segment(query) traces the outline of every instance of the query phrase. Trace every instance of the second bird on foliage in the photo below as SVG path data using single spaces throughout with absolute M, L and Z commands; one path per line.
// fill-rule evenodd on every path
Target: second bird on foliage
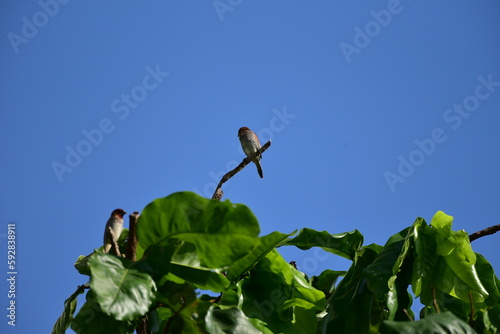
M 104 237 L 104 252 L 108 254 L 113 244 L 113 243 L 117 243 L 122 231 L 123 227 L 123 216 L 127 213 L 122 209 L 116 209 L 111 213 L 111 217 L 108 220 L 105 228 Z M 109 233 L 111 228 L 112 233 L 113 234 Z
M 253 154 L 261 148 L 260 142 L 256 134 L 247 127 L 241 127 L 238 132 L 238 136 L 243 150 L 247 157 Z M 260 160 L 263 156 L 260 154 L 258 154 L 255 159 L 253 159 L 260 177 L 263 178 L 263 174 L 262 169 L 260 164 Z

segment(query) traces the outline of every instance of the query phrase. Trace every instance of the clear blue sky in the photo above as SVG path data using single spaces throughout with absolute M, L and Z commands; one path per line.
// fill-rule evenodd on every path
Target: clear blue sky
M 78 256 L 101 246 L 104 225 L 111 211 L 119 206 L 130 212 L 139 211 L 152 200 L 185 189 L 209 197 L 223 172 L 244 158 L 237 137 L 238 128 L 245 125 L 261 135 L 261 141 L 274 140 L 262 161 L 264 179 L 260 179 L 254 166 L 245 169 L 224 186 L 225 199 L 248 205 L 259 219 L 263 235 L 275 231 L 288 232 L 305 227 L 337 233 L 358 229 L 365 235 L 365 243 L 385 243 L 389 236 L 410 225 L 418 215 L 429 221 L 438 209 L 455 217 L 454 228 L 472 232 L 498 223 L 500 116 L 500 1 L 442 1 L 438 4 L 427 1 L 270 1 L 150 1 L 146 2 L 43 0 L 2 2 L 0 18 L 1 95 L 0 134 L 1 143 L 0 186 L 2 277 L 7 278 L 6 249 L 7 224 L 15 221 L 17 234 L 16 328 L 8 327 L 5 308 L 8 304 L 6 280 L 2 279 L 0 295 L 2 333 L 48 333 L 62 310 L 64 301 L 85 279 L 72 266 Z M 318 250 L 305 252 L 282 248 L 286 260 L 293 260 L 310 276 L 326 268 L 347 270 L 348 262 Z M 483 254 L 500 272 L 499 234 L 473 241 L 473 249 Z

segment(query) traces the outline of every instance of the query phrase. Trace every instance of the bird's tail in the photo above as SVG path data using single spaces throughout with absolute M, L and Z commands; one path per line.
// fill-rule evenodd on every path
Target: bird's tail
M 258 163 L 257 161 L 256 165 L 258 172 L 259 175 L 262 179 L 263 177 L 263 172 L 259 161 Z

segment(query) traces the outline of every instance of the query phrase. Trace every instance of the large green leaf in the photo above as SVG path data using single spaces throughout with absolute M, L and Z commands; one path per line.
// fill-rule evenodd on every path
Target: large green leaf
M 196 288 L 191 284 L 186 283 L 182 284 L 178 284 L 171 281 L 166 280 L 162 283 L 157 283 L 159 284 L 157 295 L 156 302 L 166 308 L 168 307 L 171 310 L 170 313 L 177 313 L 187 305 L 191 304 L 195 302 L 197 298 L 196 293 Z
M 112 316 L 103 313 L 91 289 L 87 294 L 85 303 L 71 323 L 71 329 L 80 334 L 101 334 L 105 333 L 110 334 L 128 334 L 134 332 L 134 322 L 128 321 L 118 321 Z
M 205 323 L 206 329 L 209 334 L 222 334 L 226 333 L 251 334 L 260 334 L 261 332 L 254 327 L 242 311 L 236 308 L 219 309 L 212 305 L 205 316 Z
M 175 244 L 164 246 L 158 246 L 154 245 L 149 247 L 144 256 L 135 266 L 142 271 L 150 274 L 156 282 L 167 279 L 180 284 L 188 282 L 203 290 L 210 290 L 216 292 L 220 292 L 226 289 L 230 284 L 229 280 L 220 273 L 208 268 L 201 266 L 197 260 L 196 252 L 190 247 L 184 254 L 178 254 L 185 248 L 181 247 L 176 248 Z M 177 260 L 172 260 L 173 256 Z
M 82 255 L 81 255 L 78 257 L 74 265 L 74 266 L 80 274 L 90 276 L 90 269 L 88 265 L 88 262 L 90 258 L 94 253 L 92 253 L 86 256 Z
M 500 299 L 500 281 L 494 272 L 493 268 L 489 262 L 480 254 L 476 252 L 476 262 L 475 267 L 483 285 L 489 294 L 488 298 L 485 300 L 485 304 L 490 307 L 497 305 Z
M 227 279 L 233 281 L 253 267 L 258 261 L 286 239 L 289 235 L 278 232 L 274 232 L 270 234 L 259 238 L 258 238 L 256 243 L 252 249 L 243 257 L 231 264 L 227 272 Z
M 273 250 L 260 260 L 250 271 L 250 276 L 244 279 L 241 288 L 242 309 L 249 318 L 257 318 L 267 323 L 266 327 L 277 333 L 304 333 L 303 328 L 307 327 L 309 332 L 314 333 L 317 323 L 315 313 L 325 308 L 325 297 L 324 293 L 312 287 L 301 273 L 285 261 L 277 251 Z
M 223 202 L 207 199 L 190 192 L 179 192 L 164 198 L 158 199 L 147 205 L 140 216 L 137 227 L 137 237 L 144 250 L 153 245 L 169 245 L 171 239 L 176 239 L 195 246 L 191 252 L 196 254 L 202 266 L 210 268 L 219 268 L 228 266 L 247 254 L 256 245 L 259 232 L 259 226 L 255 217 L 248 207 L 240 204 L 233 204 L 227 200 Z M 186 254 L 187 245 L 180 244 Z
M 396 334 L 400 333 L 411 334 L 429 333 L 442 334 L 447 334 L 451 333 L 458 334 L 468 334 L 477 333 L 467 323 L 461 320 L 449 312 L 438 314 L 432 314 L 422 320 L 409 322 L 384 321 L 384 322 L 380 329 L 380 334 Z
M 314 276 L 310 279 L 312 286 L 322 291 L 326 294 L 332 293 L 334 291 L 334 287 L 339 277 L 346 275 L 347 271 L 337 271 L 326 269 L 318 276 Z
M 372 292 L 368 288 L 366 280 L 363 276 L 363 270 L 374 261 L 381 247 L 373 244 L 363 247 L 356 255 L 354 261 L 343 280 L 339 283 L 332 296 L 329 302 L 327 315 L 322 318 L 319 325 L 322 333 L 343 333 L 348 334 L 355 333 L 359 334 L 368 333 L 371 321 L 377 319 L 372 310 L 374 297 Z
M 412 227 L 414 236 L 414 242 L 416 255 L 414 260 L 412 274 L 412 288 L 415 295 L 417 297 L 421 296 L 423 304 L 428 305 L 432 302 L 432 290 L 434 275 L 439 273 L 436 271 L 438 259 L 436 255 L 436 229 L 429 227 L 422 218 L 418 218 Z
M 173 263 L 171 265 L 171 275 L 167 276 L 170 280 L 178 282 L 189 282 L 195 285 L 199 288 L 203 290 L 210 290 L 214 292 L 221 292 L 228 288 L 230 281 L 224 276 L 220 273 L 215 272 L 207 268 L 194 267 Z M 180 280 L 176 280 L 176 277 L 182 279 Z M 172 275 L 176 275 L 173 278 Z
M 447 215 L 440 210 L 434 217 L 431 224 L 437 231 L 436 242 L 437 247 L 436 252 L 444 261 L 438 261 L 437 272 L 440 274 L 434 276 L 435 285 L 443 291 L 464 301 L 468 301 L 471 293 L 474 301 L 482 302 L 487 298 L 489 294 L 483 286 L 475 268 L 476 257 L 471 247 L 467 234 L 463 231 L 451 231 L 453 217 Z
M 73 315 L 76 309 L 77 303 L 77 297 L 85 291 L 85 286 L 83 285 L 78 287 L 76 291 L 64 302 L 64 310 L 62 314 L 58 319 L 54 325 L 51 334 L 64 334 L 66 330 L 70 325 L 73 318 Z
M 410 282 L 411 272 L 411 264 L 413 264 L 412 240 L 414 235 L 415 230 L 412 226 L 392 236 L 378 255 L 373 263 L 371 264 L 363 271 L 368 283 L 370 290 L 376 294 L 378 300 L 386 304 L 389 311 L 388 319 L 393 321 L 403 308 L 410 311 L 411 304 L 411 300 L 408 295 L 407 289 Z
M 100 252 L 96 252 L 89 261 L 89 265 L 91 270 L 91 278 L 90 285 L 102 310 L 107 314 L 112 316 L 118 320 L 132 320 L 142 315 L 146 314 L 155 297 L 156 286 L 151 276 L 134 268 L 134 264 L 128 260 Z
M 363 235 L 357 230 L 350 232 L 335 234 L 331 234 L 326 231 L 317 231 L 309 228 L 305 228 L 300 230 L 298 235 L 284 243 L 284 245 L 293 245 L 301 249 L 306 250 L 315 247 L 319 247 L 326 251 L 346 258 L 350 260 L 353 260 L 356 253 L 361 247 L 363 242 Z

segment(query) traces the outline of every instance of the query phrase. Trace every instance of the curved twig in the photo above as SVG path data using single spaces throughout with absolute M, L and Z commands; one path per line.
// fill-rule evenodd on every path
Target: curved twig
M 221 187 L 227 181 L 237 173 L 240 171 L 248 164 L 257 156 L 261 154 L 269 148 L 271 144 L 271 140 L 270 140 L 265 144 L 257 151 L 253 154 L 247 157 L 235 168 L 224 175 L 218 185 L 212 197 L 212 199 L 219 200 L 222 198 L 223 194 Z
M 499 225 L 495 225 L 473 233 L 469 235 L 469 238 L 470 242 L 471 242 L 479 238 L 484 236 L 493 234 L 499 231 L 500 231 L 500 223 Z

